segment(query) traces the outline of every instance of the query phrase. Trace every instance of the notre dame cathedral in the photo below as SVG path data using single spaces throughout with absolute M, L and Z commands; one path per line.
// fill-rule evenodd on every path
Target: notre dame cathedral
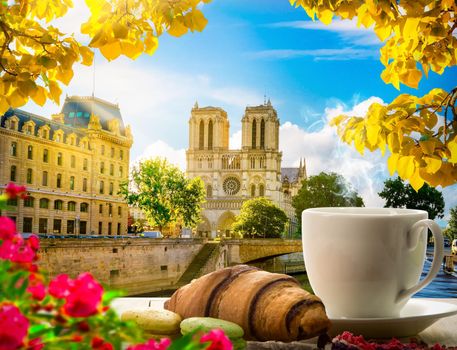
M 262 196 L 270 199 L 286 212 L 289 219 L 289 232 L 293 232 L 296 222 L 295 213 L 291 203 L 292 198 L 297 192 L 301 185 L 301 181 L 306 178 L 306 168 L 305 163 L 301 161 L 298 168 L 281 168 L 282 153 L 279 149 L 279 120 L 276 112 L 269 100 L 262 105 L 253 107 L 246 107 L 242 122 L 242 144 L 240 150 L 229 150 L 229 121 L 226 112 L 220 107 L 199 107 L 197 102 L 192 110 L 189 122 L 189 147 L 186 153 L 187 163 L 187 173 L 189 177 L 201 177 L 205 184 L 207 196 L 202 215 L 202 221 L 197 229 L 197 235 L 205 237 L 231 237 L 231 226 L 239 212 L 243 201 L 252 198 Z

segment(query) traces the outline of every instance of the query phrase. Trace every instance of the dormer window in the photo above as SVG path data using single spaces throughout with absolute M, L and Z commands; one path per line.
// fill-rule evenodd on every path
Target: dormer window
M 10 129 L 15 130 L 17 130 L 17 126 L 16 121 L 11 121 L 10 124 Z

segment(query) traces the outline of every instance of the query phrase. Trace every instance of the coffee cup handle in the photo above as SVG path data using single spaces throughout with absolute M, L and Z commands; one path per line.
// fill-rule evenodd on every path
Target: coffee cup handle
M 427 219 L 423 219 L 413 224 L 408 232 L 407 242 L 408 248 L 413 249 L 417 243 L 418 235 L 424 228 L 430 229 L 434 237 L 434 255 L 431 267 L 425 278 L 418 282 L 415 286 L 403 290 L 398 294 L 396 302 L 400 302 L 427 286 L 439 272 L 442 263 L 444 252 L 443 253 L 444 239 L 440 227 L 433 220 Z

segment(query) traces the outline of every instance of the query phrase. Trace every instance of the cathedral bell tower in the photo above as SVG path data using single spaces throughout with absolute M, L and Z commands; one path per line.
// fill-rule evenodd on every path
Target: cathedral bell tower
M 222 109 L 217 107 L 207 107 L 199 108 L 198 103 L 196 102 L 191 112 L 191 117 L 189 120 L 189 150 L 197 151 L 198 150 L 224 150 L 228 150 L 229 146 L 229 123 L 226 112 Z
M 279 121 L 276 110 L 272 106 L 270 100 L 262 105 L 253 107 L 246 107 L 245 113 L 242 119 L 242 149 L 245 150 L 256 149 L 263 150 L 278 151 L 279 147 Z

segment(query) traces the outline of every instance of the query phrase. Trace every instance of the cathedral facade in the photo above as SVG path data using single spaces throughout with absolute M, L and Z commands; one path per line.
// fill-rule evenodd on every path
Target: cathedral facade
M 197 235 L 205 237 L 232 237 L 231 226 L 239 212 L 244 201 L 256 197 L 265 197 L 270 199 L 277 205 L 284 210 L 289 218 L 289 231 L 293 232 L 296 221 L 295 213 L 291 203 L 292 196 L 296 194 L 301 185 L 301 181 L 306 178 L 306 166 L 301 162 L 299 168 L 281 168 L 282 153 L 279 149 L 279 120 L 276 111 L 269 101 L 260 106 L 246 107 L 242 120 L 242 140 L 241 149 L 235 150 L 229 149 L 229 121 L 226 112 L 220 107 L 207 107 L 199 108 L 197 102 L 191 112 L 189 123 L 189 147 L 186 153 L 187 167 L 187 176 L 192 177 L 200 176 L 205 184 L 207 196 L 202 215 L 202 220 L 197 229 Z

